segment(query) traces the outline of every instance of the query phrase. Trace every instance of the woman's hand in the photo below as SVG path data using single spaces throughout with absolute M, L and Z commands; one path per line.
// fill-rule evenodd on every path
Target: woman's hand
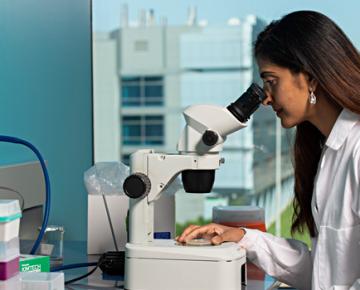
M 179 242 L 184 243 L 193 239 L 198 238 L 202 238 L 210 240 L 212 244 L 217 245 L 227 241 L 232 242 L 237 242 L 241 240 L 245 234 L 245 230 L 240 228 L 230 227 L 218 224 L 212 223 L 207 225 L 202 226 L 192 225 L 188 226 L 180 236 L 175 239 Z

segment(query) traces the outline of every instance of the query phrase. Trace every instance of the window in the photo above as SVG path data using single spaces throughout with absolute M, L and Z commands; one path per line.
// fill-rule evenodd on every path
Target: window
M 173 27 L 154 24 L 153 28 L 133 27 L 126 33 L 122 33 L 129 24 L 122 21 L 122 26 L 105 34 L 100 27 L 95 29 L 93 38 L 96 51 L 94 55 L 94 84 L 98 89 L 94 91 L 94 123 L 102 132 L 95 141 L 97 161 L 109 160 L 109 156 L 114 156 L 129 164 L 129 154 L 143 148 L 153 148 L 157 151 L 167 151 L 165 145 L 176 144 L 184 120 L 180 113 L 184 107 L 194 104 L 211 104 L 224 105 L 234 101 L 234 98 L 242 93 L 252 81 L 260 81 L 255 61 L 251 56 L 252 39 L 267 25 L 262 19 L 251 16 L 240 21 L 240 25 L 229 26 L 225 23 L 214 26 L 210 25 L 205 30 L 175 25 Z M 292 186 L 285 186 L 285 181 L 291 177 L 291 162 L 287 162 L 290 149 L 287 143 L 293 141 L 283 134 L 281 147 L 283 154 L 276 159 L 276 118 L 271 109 L 260 106 L 257 112 L 252 116 L 253 124 L 246 129 L 229 136 L 229 141 L 225 142 L 222 154 L 226 161 L 216 174 L 215 184 L 213 193 L 222 203 L 223 199 L 231 205 L 245 205 L 250 203 L 264 208 L 267 226 L 270 227 L 279 215 L 275 209 L 283 209 L 290 203 L 293 192 Z M 206 195 L 180 194 L 177 197 L 177 222 L 184 226 L 187 222 L 200 223 L 211 219 L 210 206 L 214 206 L 214 200 Z M 281 160 L 281 178 L 282 182 L 281 199 L 276 199 L 276 160 Z M 177 61 L 164 62 L 161 54 L 173 56 L 176 47 Z M 93 11 L 102 13 L 106 22 L 115 8 L 110 11 Z M 177 92 L 171 95 L 171 106 L 167 106 L 167 92 Z M 283 216 L 291 220 L 291 204 Z M 108 110 L 116 100 L 120 101 L 120 107 Z M 104 138 L 113 143 L 111 147 L 103 143 Z M 162 52 L 151 54 L 157 47 L 161 47 Z M 231 182 L 222 182 L 222 176 L 228 178 Z M 104 0 L 94 0 L 100 7 Z M 160 68 L 163 72 L 148 69 Z M 268 230 L 275 232 L 275 225 Z M 123 21 L 128 19 L 125 12 Z M 275 205 L 280 200 L 281 205 Z M 125 42 L 125 46 L 118 45 Z M 284 232 L 289 232 L 285 227 Z
M 130 154 L 122 154 L 122 161 L 124 164 L 129 166 L 130 162 Z
M 159 106 L 163 105 L 163 77 L 157 76 L 153 76 L 149 77 L 124 77 L 121 79 L 122 105 L 126 107 L 135 106 Z
M 163 116 L 154 115 L 152 116 L 123 116 L 122 121 L 122 129 L 123 145 L 164 145 L 164 120 Z

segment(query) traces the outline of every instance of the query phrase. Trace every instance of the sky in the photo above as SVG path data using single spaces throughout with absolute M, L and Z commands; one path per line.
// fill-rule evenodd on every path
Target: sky
M 166 17 L 169 25 L 180 25 L 186 22 L 188 10 L 188 6 L 196 6 L 197 12 L 197 20 L 207 20 L 209 26 L 214 25 L 226 25 L 228 19 L 233 17 L 242 18 L 249 14 L 253 14 L 269 22 L 295 10 L 314 10 L 325 14 L 336 22 L 348 36 L 357 47 L 360 48 L 360 0 L 257 0 L 224 0 L 220 1 L 212 0 L 132 0 L 125 1 L 121 0 L 93 0 L 93 25 L 94 31 L 109 31 L 119 27 L 121 6 L 127 3 L 129 12 L 129 21 L 136 21 L 140 10 L 144 9 L 148 10 L 152 8 L 155 12 L 155 18 L 159 22 L 160 17 Z

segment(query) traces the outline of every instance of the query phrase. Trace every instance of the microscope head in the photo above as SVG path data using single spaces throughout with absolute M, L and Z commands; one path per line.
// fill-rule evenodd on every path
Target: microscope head
M 248 119 L 256 110 L 265 98 L 264 92 L 257 84 L 253 83 L 235 102 L 226 107 L 222 107 L 211 105 L 196 105 L 188 107 L 183 113 L 186 123 L 186 125 L 179 140 L 177 148 L 180 154 L 184 154 L 204 156 L 209 155 L 219 154 L 228 135 L 245 127 Z M 193 193 L 207 193 L 211 191 L 215 178 L 215 170 L 201 168 L 200 164 L 199 169 L 182 171 L 182 180 L 185 191 Z M 219 159 L 220 163 L 223 160 Z

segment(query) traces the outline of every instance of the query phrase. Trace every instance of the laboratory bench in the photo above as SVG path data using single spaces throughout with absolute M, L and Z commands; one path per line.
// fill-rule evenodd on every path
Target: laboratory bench
M 114 278 L 104 278 L 100 269 L 97 269 L 93 274 L 82 280 L 73 283 L 75 284 L 66 285 L 65 289 L 71 290 L 86 289 L 91 289 L 95 290 L 100 289 L 123 289 L 123 282 L 120 277 L 117 282 Z M 86 242 L 64 242 L 64 258 L 63 265 L 91 262 L 97 262 L 99 256 L 95 255 L 87 255 L 87 247 Z M 265 275 L 264 280 L 254 280 L 248 279 L 248 284 L 242 288 L 245 290 L 257 290 L 278 289 L 271 287 L 275 281 L 272 277 Z M 93 269 L 93 266 L 88 268 L 81 268 L 65 271 L 65 280 L 69 280 L 85 274 Z M 222 290 L 226 289 L 218 289 Z

